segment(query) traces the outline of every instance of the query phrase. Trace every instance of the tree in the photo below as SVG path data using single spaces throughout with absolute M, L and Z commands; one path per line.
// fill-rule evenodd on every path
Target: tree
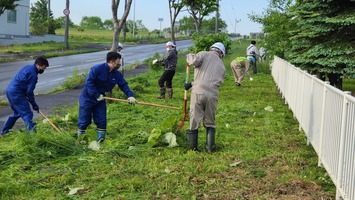
M 194 24 L 194 20 L 192 16 L 186 17 L 188 16 L 185 16 L 179 20 L 180 28 L 180 30 L 185 31 L 192 30 L 196 29 L 196 26 Z
M 62 16 L 60 17 L 59 17 L 55 19 L 56 23 L 60 25 L 61 28 L 64 28 L 65 26 L 66 16 Z M 73 28 L 77 27 L 76 26 L 69 17 L 69 27 Z
M 188 11 L 193 18 L 195 22 L 196 33 L 197 32 L 201 32 L 201 27 L 203 18 L 213 12 L 218 10 L 218 1 L 220 0 L 187 0 L 183 1 L 185 2 Z
M 117 51 L 117 46 L 119 41 L 119 37 L 121 30 L 126 22 L 126 20 L 129 14 L 132 2 L 132 0 L 127 0 L 127 2 L 125 5 L 124 13 L 123 14 L 120 21 L 118 21 L 118 13 L 117 13 L 120 1 L 121 0 L 112 0 L 112 3 L 111 8 L 113 17 L 114 27 L 114 33 L 112 45 L 111 50 L 113 51 Z
M 105 20 L 103 23 L 103 28 L 106 30 L 113 30 L 114 25 L 112 20 Z
M 351 77 L 355 76 L 355 31 L 355 0 L 298 0 L 293 10 L 298 27 L 291 38 L 292 46 L 290 57 L 292 63 L 312 73 L 316 73 L 327 74 L 329 79 L 330 83 L 340 89 L 342 88 L 342 77 Z
M 60 28 L 60 24 L 55 22 L 57 21 L 53 19 L 53 14 L 51 11 L 48 19 L 48 11 L 47 6 L 48 4 L 47 0 L 39 0 L 33 5 L 31 5 L 30 12 L 30 29 L 32 34 L 37 35 L 45 34 L 46 33 L 51 34 L 55 34 L 55 29 Z
M 15 3 L 15 2 L 20 0 L 1 0 L 0 3 L 0 17 L 4 12 L 6 10 L 14 10 L 17 6 L 18 4 Z
M 209 32 L 214 33 L 215 31 L 216 21 L 216 17 L 213 17 L 209 19 L 204 19 L 202 22 L 201 30 L 204 32 Z M 223 19 L 219 18 L 218 19 L 218 32 L 226 32 L 227 26 L 226 22 Z
M 290 8 L 292 4 L 292 0 L 272 0 L 269 5 L 267 9 L 263 15 L 249 15 L 249 18 L 253 21 L 259 23 L 263 25 L 263 30 L 262 30 L 264 34 L 263 41 L 264 48 L 268 49 L 268 52 L 272 55 L 276 55 L 282 58 L 286 58 L 287 54 L 290 50 L 290 38 L 292 35 L 292 31 L 297 27 L 295 20 L 292 20 L 294 16 L 290 12 Z
M 175 33 L 175 25 L 176 19 L 181 10 L 184 6 L 183 0 L 167 0 L 169 1 L 169 5 L 170 21 L 170 25 L 171 41 L 175 44 L 176 44 Z
M 183 31 L 190 31 L 195 29 L 193 16 L 192 18 L 190 15 L 189 17 L 185 16 L 179 20 L 180 26 L 180 30 Z M 213 17 L 209 19 L 203 19 L 201 25 L 201 31 L 203 32 L 214 33 L 215 31 L 215 23 L 216 19 L 217 18 Z M 223 19 L 219 18 L 218 19 L 218 32 L 226 32 L 227 25 L 225 21 Z
M 80 23 L 80 26 L 84 28 L 95 29 L 103 29 L 104 27 L 104 25 L 100 17 L 96 16 L 86 16 L 82 17 L 82 19 Z
M 134 20 L 136 21 L 130 20 L 126 20 L 127 30 L 128 33 L 131 30 L 133 30 L 133 26 L 135 27 L 135 31 L 148 31 L 148 30 L 143 23 L 142 20 Z

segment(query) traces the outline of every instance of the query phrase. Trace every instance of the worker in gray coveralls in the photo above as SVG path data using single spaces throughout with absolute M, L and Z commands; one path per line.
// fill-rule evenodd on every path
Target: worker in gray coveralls
M 215 149 L 215 117 L 217 108 L 219 89 L 220 86 L 224 81 L 225 74 L 226 70 L 222 59 L 225 53 L 225 48 L 223 44 L 219 42 L 217 42 L 210 47 L 210 51 L 202 51 L 196 54 L 187 54 L 186 59 L 187 63 L 194 66 L 194 81 L 190 83 L 184 83 L 185 91 L 192 87 L 191 93 L 190 110 L 190 128 L 187 132 L 190 150 L 197 150 L 198 142 L 198 129 L 203 118 L 204 125 L 206 129 L 206 148 L 209 154 Z

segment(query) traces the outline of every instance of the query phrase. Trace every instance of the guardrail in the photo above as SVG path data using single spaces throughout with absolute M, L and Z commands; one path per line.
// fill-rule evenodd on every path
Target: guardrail
M 307 138 L 307 143 L 311 144 L 318 156 L 319 166 L 323 165 L 331 178 L 337 190 L 336 199 L 342 199 L 355 200 L 355 97 L 351 96 L 349 92 L 344 92 L 313 76 L 282 59 L 275 56 L 272 65 L 272 76 L 280 92 L 299 123 L 300 127 L 304 132 Z

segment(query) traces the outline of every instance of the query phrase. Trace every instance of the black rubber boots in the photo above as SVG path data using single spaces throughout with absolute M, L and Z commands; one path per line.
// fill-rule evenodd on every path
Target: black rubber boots
M 215 133 L 216 129 L 211 127 L 207 127 L 209 128 L 206 128 L 206 149 L 208 153 L 212 153 L 215 149 Z
M 170 98 L 170 100 L 173 96 L 173 89 L 172 88 L 168 88 L 168 98 Z
M 165 97 L 166 92 L 166 88 L 165 87 L 161 87 L 160 90 L 160 96 L 156 98 L 160 99 L 164 99 Z
M 186 131 L 187 135 L 187 137 L 190 151 L 191 150 L 197 150 L 198 142 L 198 129 L 194 130 L 188 130 Z
M 208 153 L 212 153 L 215 149 L 215 135 L 216 129 L 211 127 L 207 127 L 209 128 L 206 128 L 206 149 Z M 198 129 L 194 130 L 187 130 L 187 137 L 190 151 L 191 150 L 199 150 L 197 149 L 198 145 Z

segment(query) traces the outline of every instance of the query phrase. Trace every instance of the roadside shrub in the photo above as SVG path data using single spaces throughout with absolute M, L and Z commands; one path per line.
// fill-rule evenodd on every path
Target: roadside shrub
M 189 48 L 189 50 L 195 53 L 199 52 L 200 51 L 208 51 L 211 45 L 217 42 L 220 42 L 224 44 L 226 50 L 226 54 L 228 54 L 228 50 L 230 49 L 231 45 L 231 41 L 226 33 L 212 34 L 207 34 L 193 33 L 192 36 L 192 42 L 194 45 Z
M 79 73 L 79 71 L 80 70 L 76 69 L 73 71 L 73 75 L 67 78 L 65 82 L 62 84 L 62 88 L 65 89 L 71 89 L 75 88 L 80 84 L 85 82 L 87 73 Z

